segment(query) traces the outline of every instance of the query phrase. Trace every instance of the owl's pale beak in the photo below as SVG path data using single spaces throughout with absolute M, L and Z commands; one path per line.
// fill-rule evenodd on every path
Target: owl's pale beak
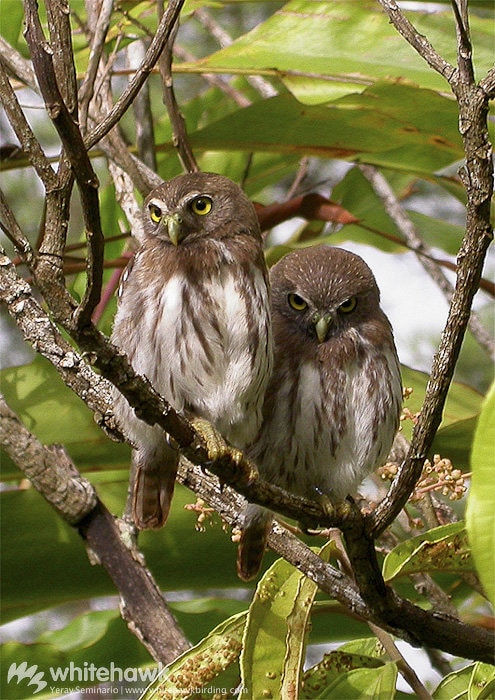
M 183 237 L 182 225 L 183 221 L 181 216 L 177 212 L 166 215 L 164 218 L 164 223 L 166 227 L 170 241 L 175 245 L 176 247 Z
M 331 317 L 327 316 L 323 316 L 315 321 L 315 328 L 318 340 L 321 343 L 325 341 L 328 333 L 329 328 L 332 322 Z

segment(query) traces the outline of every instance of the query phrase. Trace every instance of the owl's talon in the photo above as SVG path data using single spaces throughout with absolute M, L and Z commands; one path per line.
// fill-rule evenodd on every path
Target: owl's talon
M 229 449 L 231 449 L 223 439 L 219 432 L 215 429 L 213 425 L 206 420 L 201 418 L 192 419 L 192 424 L 197 433 L 199 433 L 208 454 L 208 460 L 203 466 L 207 468 L 214 465 L 218 461 L 224 458 L 228 453 Z
M 202 465 L 219 476 L 221 487 L 222 488 L 231 480 L 224 478 L 217 472 L 223 468 L 225 473 L 229 473 L 231 479 L 237 483 L 250 483 L 257 475 L 257 471 L 245 467 L 243 453 L 236 448 L 231 446 L 226 442 L 218 431 L 207 421 L 201 418 L 192 419 L 192 424 L 195 430 L 199 433 L 208 454 L 208 461 Z
M 324 512 L 325 516 L 332 518 L 335 517 L 336 509 L 336 503 L 335 499 L 333 499 L 331 495 L 327 494 L 320 493 L 317 499 Z

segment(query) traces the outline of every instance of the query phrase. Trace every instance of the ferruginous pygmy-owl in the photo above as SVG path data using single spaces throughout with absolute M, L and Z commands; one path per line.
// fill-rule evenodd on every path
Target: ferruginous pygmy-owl
M 255 209 L 239 187 L 228 178 L 215 174 L 202 172 L 182 175 L 160 185 L 149 194 L 144 203 L 144 238 L 124 277 L 112 335 L 113 342 L 127 354 L 135 371 L 146 376 L 156 390 L 177 410 L 189 417 L 207 419 L 234 447 L 243 448 L 253 440 L 261 423 L 263 399 L 272 366 L 272 347 L 268 292 L 268 275 L 262 250 L 262 240 Z M 115 413 L 134 443 L 131 485 L 133 520 L 139 529 L 159 528 L 167 519 L 177 471 L 178 454 L 163 431 L 139 420 L 124 398 L 115 391 Z
M 262 428 L 247 454 L 256 462 L 262 477 L 292 493 L 311 499 L 326 497 L 341 499 L 352 493 L 368 473 L 385 462 L 398 428 L 402 399 L 400 369 L 390 324 L 380 305 L 380 294 L 372 272 L 360 257 L 341 248 L 319 245 L 290 253 L 273 267 L 270 274 L 272 323 L 275 349 L 273 374 L 265 398 Z M 258 573 L 272 519 L 271 512 L 250 503 L 246 508 L 238 555 L 238 574 L 247 581 Z

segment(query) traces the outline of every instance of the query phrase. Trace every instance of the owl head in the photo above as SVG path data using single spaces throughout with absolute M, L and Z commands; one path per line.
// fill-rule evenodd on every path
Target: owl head
M 238 185 L 226 177 L 214 173 L 198 172 L 184 174 L 163 183 L 153 190 L 146 199 L 144 205 L 145 232 L 147 236 L 156 237 L 175 246 L 187 245 L 204 238 L 214 236 L 217 240 L 223 237 L 231 237 L 238 233 L 248 232 L 261 239 L 258 221 L 254 207 Z
M 291 252 L 278 262 L 270 271 L 272 312 L 274 326 L 301 337 L 319 344 L 341 337 L 346 333 L 384 316 L 379 307 L 380 295 L 373 273 L 359 256 L 342 249 L 326 245 L 319 245 Z

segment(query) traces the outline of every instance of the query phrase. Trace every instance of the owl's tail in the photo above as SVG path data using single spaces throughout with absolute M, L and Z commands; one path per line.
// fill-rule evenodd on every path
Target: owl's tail
M 177 451 L 167 446 L 167 449 L 149 459 L 149 455 L 145 456 L 138 450 L 133 453 L 133 476 L 131 486 L 131 498 L 132 518 L 138 530 L 159 529 L 164 525 L 168 517 L 174 490 L 179 455 Z
M 244 512 L 243 519 L 244 519 L 240 541 L 238 546 L 237 565 L 237 572 L 239 577 L 244 581 L 248 581 L 254 578 L 259 572 L 266 546 L 267 539 L 271 526 L 273 516 L 271 512 L 260 506 L 249 503 Z

